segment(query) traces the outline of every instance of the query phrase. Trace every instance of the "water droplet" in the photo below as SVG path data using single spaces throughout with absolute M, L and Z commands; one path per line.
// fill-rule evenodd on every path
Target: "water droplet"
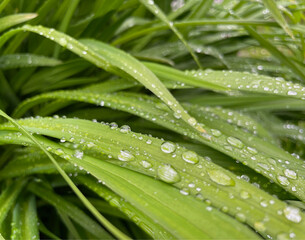
M 121 150 L 119 154 L 118 155 L 118 159 L 122 161 L 132 161 L 136 158 L 127 150 Z
M 278 234 L 276 239 L 279 240 L 290 240 L 291 239 L 287 233 L 281 233 L 279 234 Z
M 242 213 L 237 213 L 235 216 L 236 219 L 241 222 L 245 222 L 246 220 L 246 216 Z
M 292 96 L 298 95 L 297 94 L 297 92 L 293 91 L 291 91 L 291 90 L 287 92 L 287 95 Z
M 294 170 L 286 169 L 284 171 L 285 176 L 291 179 L 297 179 L 297 174 Z
M 240 193 L 240 197 L 243 199 L 247 199 L 251 197 L 250 193 L 249 193 L 246 191 L 242 190 Z
M 176 145 L 174 143 L 168 142 L 164 142 L 163 144 L 162 142 L 161 149 L 164 153 L 173 153 L 176 149 Z
M 268 206 L 268 202 L 266 200 L 262 200 L 260 203 L 261 206 L 263 207 L 267 207 Z
M 148 144 L 151 144 L 152 142 L 153 141 L 149 139 L 145 142 Z
M 151 168 L 152 166 L 153 165 L 149 162 L 144 160 L 140 162 L 141 166 L 147 169 L 147 168 Z
M 194 164 L 198 163 L 199 159 L 198 160 L 198 156 L 195 152 L 191 151 L 185 151 L 187 152 L 183 152 L 182 156 L 183 160 L 189 163 Z
M 60 38 L 59 40 L 59 44 L 65 47 L 67 44 L 67 40 L 64 38 Z
M 258 152 L 255 148 L 249 147 L 247 147 L 247 150 L 252 154 L 257 154 Z
M 180 193 L 183 195 L 189 195 L 189 190 L 186 188 L 184 188 L 180 190 Z
M 114 129 L 118 128 L 118 124 L 115 122 L 111 122 L 110 124 L 110 128 L 113 129 Z
M 287 206 L 283 211 L 286 218 L 290 221 L 297 223 L 301 222 L 302 218 L 300 213 L 300 209 L 292 206 Z
M 281 185 L 286 186 L 288 186 L 290 183 L 288 179 L 284 176 L 279 175 L 278 174 L 277 179 Z
M 257 230 L 259 232 L 263 232 L 267 229 L 266 228 L 263 222 L 255 222 L 254 225 L 255 230 Z
M 235 181 L 229 176 L 224 172 L 220 170 L 208 170 L 208 175 L 210 176 L 211 180 L 217 183 L 218 184 L 226 186 L 233 186 L 235 185 Z
M 191 126 L 195 126 L 197 124 L 197 120 L 194 118 L 190 118 L 189 117 L 188 122 Z
M 180 175 L 178 173 L 172 166 L 168 165 L 162 165 L 158 168 L 157 173 L 159 178 L 163 181 L 169 183 L 175 183 L 179 181 L 180 181 Z
M 127 125 L 123 125 L 122 127 L 121 125 L 120 132 L 125 133 L 127 133 L 131 131 L 131 128 Z
M 79 159 L 82 159 L 83 157 L 83 152 L 78 150 L 76 150 L 73 156 Z
M 234 137 L 228 137 L 227 140 L 228 143 L 233 146 L 241 149 L 244 145 L 240 140 Z
M 55 150 L 54 153 L 59 156 L 61 156 L 65 153 L 64 152 L 61 148 L 59 148 Z
M 222 133 L 220 133 L 222 132 L 216 129 L 211 129 L 211 132 L 213 136 L 217 137 L 221 136 Z

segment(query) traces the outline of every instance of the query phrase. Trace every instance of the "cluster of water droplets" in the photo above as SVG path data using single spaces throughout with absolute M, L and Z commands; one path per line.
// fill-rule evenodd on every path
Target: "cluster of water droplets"
M 265 76 L 260 76 L 246 72 L 240 73 L 231 71 L 227 71 L 197 70 L 191 71 L 185 71 L 186 75 L 189 75 L 205 81 L 215 83 L 228 88 L 235 90 L 239 90 L 259 92 L 264 92 L 268 93 L 301 98 L 305 100 L 305 87 L 299 84 L 286 81 L 280 77 L 273 78 Z

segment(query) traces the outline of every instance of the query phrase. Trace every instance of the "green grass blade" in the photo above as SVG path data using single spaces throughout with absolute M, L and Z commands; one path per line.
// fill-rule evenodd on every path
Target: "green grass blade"
M 0 197 L 0 223 L 2 223 L 5 219 L 7 215 L 17 198 L 20 193 L 24 187 L 27 181 L 23 179 L 18 179 L 20 180 L 15 181 L 4 189 L 1 194 Z
M 1 32 L 11 27 L 16 25 L 30 20 L 36 17 L 38 15 L 34 13 L 30 13 L 28 14 L 16 14 L 0 18 L 0 32 Z
M 123 72 L 131 76 L 140 82 L 169 106 L 176 114 L 181 115 L 181 118 L 197 130 L 204 133 L 205 131 L 197 122 L 197 121 L 186 113 L 186 112 L 177 101 L 155 75 L 141 63 L 124 52 L 101 42 L 90 40 L 82 41 L 84 44 L 63 33 L 58 32 L 53 29 L 49 29 L 41 26 L 32 26 L 26 25 L 19 29 L 12 30 L 0 37 L 0 47 L 12 36 L 20 31 L 24 30 L 36 33 L 51 39 L 59 44 L 89 61 L 101 68 L 103 68 L 108 71 L 113 71 L 117 73 Z
M 21 204 L 21 210 L 22 208 L 21 215 L 22 222 L 21 227 L 21 239 L 39 239 L 38 223 L 36 209 L 36 203 L 34 195 L 30 195 L 26 197 L 25 197 Z
M 272 0 L 263 0 L 264 5 L 266 6 L 272 15 L 279 24 L 289 36 L 293 39 L 295 39 L 293 33 L 289 27 L 289 26 L 286 20 L 280 11 L 277 5 L 276 1 Z
M 0 69 L 10 69 L 17 68 L 45 66 L 53 66 L 57 65 L 61 63 L 61 61 L 56 59 L 30 54 L 12 54 L 10 55 L 6 55 L 0 56 Z
M 0 111 L 0 115 L 10 121 L 14 125 L 34 143 L 46 154 L 55 166 L 58 171 L 69 185 L 84 204 L 95 216 L 101 223 L 107 227 L 107 229 L 120 239 L 127 239 L 129 238 L 122 233 L 110 223 L 107 219 L 102 216 L 86 198 L 76 186 L 69 177 L 60 166 L 52 156 L 44 147 L 41 143 L 37 141 L 35 137 L 34 137 L 29 133 L 13 119 L 1 110 Z
M 157 17 L 167 25 L 172 30 L 185 46 L 190 53 L 197 64 L 199 68 L 202 68 L 201 64 L 197 56 L 193 50 L 189 45 L 182 35 L 177 29 L 174 25 L 173 22 L 171 22 L 158 6 L 155 4 L 153 0 L 140 0 L 141 3 L 148 9 Z
M 50 190 L 36 183 L 33 182 L 29 184 L 29 188 L 33 193 L 52 205 L 57 209 L 61 211 L 70 216 L 73 220 L 79 224 L 84 228 L 95 236 L 99 238 L 102 238 L 111 239 L 111 236 L 100 226 L 81 210 L 75 206 L 71 203 L 65 200 L 61 197 L 54 193 Z
M 171 154 L 166 154 L 160 150 L 164 141 L 146 136 L 133 133 L 123 133 L 118 129 L 110 129 L 109 126 L 82 120 L 64 119 L 53 119 L 47 118 L 20 122 L 30 131 L 37 132 L 53 137 L 69 139 L 72 137 L 78 142 L 83 141 L 92 143 L 90 148 L 92 152 L 95 148 L 98 153 L 102 152 L 120 159 L 121 149 L 128 149 L 133 159 L 127 162 L 110 160 L 114 163 L 125 166 L 155 177 L 159 177 L 158 169 L 164 166 L 170 166 L 181 176 L 181 180 L 174 179 L 175 186 L 179 188 L 183 191 L 187 191 L 191 195 L 195 196 L 200 193 L 196 189 L 187 187 L 190 182 L 194 182 L 196 186 L 200 188 L 201 194 L 211 201 L 213 205 L 220 208 L 224 206 L 228 207 L 227 212 L 234 217 L 238 213 L 245 215 L 247 224 L 253 227 L 263 235 L 267 234 L 275 236 L 281 231 L 288 232 L 287 225 L 294 228 L 294 232 L 298 235 L 302 235 L 302 213 L 298 211 L 298 223 L 289 220 L 289 215 L 284 216 L 276 214 L 279 209 L 291 209 L 286 204 L 274 198 L 246 182 L 237 178 L 231 173 L 206 160 L 199 156 L 196 157 L 200 163 L 201 169 L 197 168 L 195 164 L 189 164 L 182 158 L 182 154 L 187 150 L 174 144 L 175 160 L 173 163 Z M 86 157 L 75 158 L 75 151 L 64 148 L 50 141 L 46 145 L 51 147 L 52 152 L 56 153 L 65 158 L 71 158 L 78 161 L 77 165 L 84 167 L 82 163 Z M 142 161 L 149 162 L 154 167 L 149 169 L 142 167 Z M 268 209 L 261 205 L 262 198 L 267 202 L 271 201 L 272 204 L 267 203 Z M 151 155 L 148 160 L 142 153 L 141 145 L 147 154 Z M 246 191 L 251 197 L 243 197 L 242 191 Z M 262 221 L 267 215 L 269 222 Z M 213 174 L 223 176 L 215 179 Z M 236 210 L 236 203 L 242 210 Z M 145 143 L 148 139 L 152 140 L 150 144 Z M 63 132 L 62 129 L 69 129 L 69 132 Z M 224 182 L 219 181 L 223 178 L 228 180 Z M 66 150 L 58 152 L 59 148 Z M 99 135 L 98 132 L 103 132 L 103 135 Z M 234 200 L 231 199 L 233 193 Z M 86 132 L 87 136 L 82 135 Z M 261 228 L 262 224 L 266 227 Z M 85 151 L 86 147 L 81 150 Z M 217 187 L 217 195 L 215 193 Z

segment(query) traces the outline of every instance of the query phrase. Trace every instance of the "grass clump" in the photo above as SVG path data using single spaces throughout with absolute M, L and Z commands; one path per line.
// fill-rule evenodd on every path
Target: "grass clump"
M 0 237 L 6 239 L 151 239 L 305 239 L 304 225 L 305 178 L 304 147 L 305 140 L 304 103 L 305 98 L 304 51 L 304 4 L 300 1 L 189 1 L 115 0 L 93 0 L 31 1 L 27 4 L 20 0 L 3 0 L 0 4 L 0 143 Z

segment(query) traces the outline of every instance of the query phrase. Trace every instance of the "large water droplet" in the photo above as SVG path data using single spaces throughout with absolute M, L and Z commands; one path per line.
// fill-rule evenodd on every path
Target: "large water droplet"
M 221 136 L 222 133 L 220 133 L 222 132 L 216 129 L 211 129 L 211 132 L 213 136 L 217 137 Z
M 292 96 L 298 95 L 297 94 L 297 92 L 293 91 L 291 91 L 291 90 L 287 92 L 287 95 Z
M 237 213 L 235 216 L 236 219 L 241 222 L 245 222 L 246 220 L 246 216 L 242 213 Z
M 244 144 L 238 139 L 234 137 L 228 137 L 227 140 L 228 143 L 233 146 L 241 149 L 242 147 L 243 149 Z
M 162 165 L 158 168 L 157 173 L 159 178 L 163 181 L 169 183 L 175 183 L 179 181 L 180 181 L 180 176 L 178 172 L 171 166 L 169 165 Z
M 291 179 L 297 179 L 297 174 L 294 170 L 286 169 L 284 171 L 285 176 Z
M 281 233 L 279 234 L 278 234 L 276 239 L 279 240 L 290 240 L 291 239 L 287 233 Z
M 263 222 L 255 222 L 254 225 L 255 230 L 257 230 L 259 232 L 264 232 L 266 229 L 266 227 Z
M 229 176 L 224 172 L 220 170 L 208 170 L 208 175 L 210 176 L 211 180 L 217 183 L 218 184 L 226 186 L 233 186 L 235 185 L 235 181 Z
M 198 160 L 198 156 L 195 152 L 191 151 L 185 151 L 187 152 L 183 152 L 182 156 L 183 160 L 189 163 L 194 164 L 198 163 L 199 159 Z
M 127 150 L 121 150 L 119 154 L 118 155 L 118 159 L 122 161 L 131 161 L 135 159 L 134 155 L 133 155 Z
M 278 174 L 277 179 L 281 185 L 286 186 L 288 186 L 290 183 L 288 179 L 284 176 L 279 175 Z
M 147 169 L 147 168 L 151 168 L 152 166 L 153 165 L 149 162 L 144 160 L 140 162 L 140 163 L 143 167 Z
M 131 128 L 127 125 L 123 125 L 122 127 L 121 125 L 120 132 L 125 133 L 127 133 L 131 131 Z
M 283 211 L 286 218 L 290 221 L 297 223 L 301 222 L 302 218 L 300 213 L 300 209 L 292 206 L 287 206 Z
M 164 153 L 171 153 L 175 151 L 176 147 L 177 146 L 173 143 L 169 142 L 164 142 L 163 144 L 162 142 L 161 149 Z
M 76 150 L 74 156 L 79 159 L 82 159 L 83 157 L 83 152 L 78 150 Z
M 247 199 L 251 197 L 250 193 L 249 193 L 246 191 L 242 190 L 240 193 L 241 198 L 243 199 Z

